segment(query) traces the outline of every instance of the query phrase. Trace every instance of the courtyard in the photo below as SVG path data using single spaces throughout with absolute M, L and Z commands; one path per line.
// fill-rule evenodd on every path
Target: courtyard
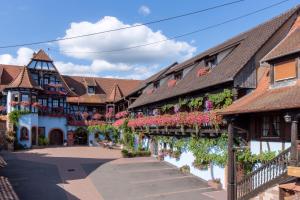
M 157 199 L 176 200 L 184 199 L 189 200 L 199 199 L 203 200 L 218 199 L 224 199 L 225 191 L 218 191 L 208 186 L 206 182 L 192 175 L 185 175 L 180 173 L 178 169 L 164 162 L 160 162 L 153 158 L 121 158 L 120 150 L 111 150 L 98 147 L 79 147 L 63 147 L 36 149 L 11 153 L 2 151 L 2 155 L 9 165 L 1 170 L 1 175 L 8 177 L 19 198 L 23 200 L 57 199 L 61 200 L 68 199 L 89 199 L 122 200 L 142 199 L 153 200 Z

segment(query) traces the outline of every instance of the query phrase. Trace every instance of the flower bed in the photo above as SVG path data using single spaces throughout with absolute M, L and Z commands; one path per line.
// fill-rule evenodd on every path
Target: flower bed
M 129 112 L 128 114 L 128 111 L 121 111 L 123 112 L 118 112 L 115 116 L 116 119 L 124 118 L 128 116 Z
M 119 127 L 124 123 L 125 119 L 126 118 L 121 118 L 123 119 L 116 120 L 113 124 L 114 127 Z
M 202 112 L 192 112 L 188 113 L 186 112 L 183 112 L 172 115 L 167 114 L 158 116 L 151 116 L 138 118 L 129 120 L 128 125 L 129 126 L 134 128 L 138 127 L 151 126 L 179 126 L 177 125 L 192 126 L 196 125 L 203 126 L 209 126 L 217 124 L 220 124 L 221 120 L 215 113 L 211 112 L 204 113 Z

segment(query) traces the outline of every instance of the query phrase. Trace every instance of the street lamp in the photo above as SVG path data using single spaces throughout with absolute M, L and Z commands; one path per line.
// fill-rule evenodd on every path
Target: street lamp
M 287 113 L 284 117 L 285 122 L 287 123 L 291 123 L 292 119 L 291 115 L 290 115 Z

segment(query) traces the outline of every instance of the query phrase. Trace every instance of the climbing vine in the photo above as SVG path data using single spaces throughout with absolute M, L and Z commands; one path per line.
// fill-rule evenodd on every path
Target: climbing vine
M 15 110 L 11 112 L 10 112 L 8 116 L 10 123 L 11 123 L 15 126 L 17 126 L 19 122 L 19 120 L 22 115 L 28 114 L 31 112 L 27 111 Z

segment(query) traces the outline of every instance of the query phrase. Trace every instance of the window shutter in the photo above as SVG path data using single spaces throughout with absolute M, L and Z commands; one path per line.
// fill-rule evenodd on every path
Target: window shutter
M 279 81 L 294 78 L 296 77 L 296 61 L 294 60 L 290 61 L 282 62 L 274 65 L 274 81 Z

